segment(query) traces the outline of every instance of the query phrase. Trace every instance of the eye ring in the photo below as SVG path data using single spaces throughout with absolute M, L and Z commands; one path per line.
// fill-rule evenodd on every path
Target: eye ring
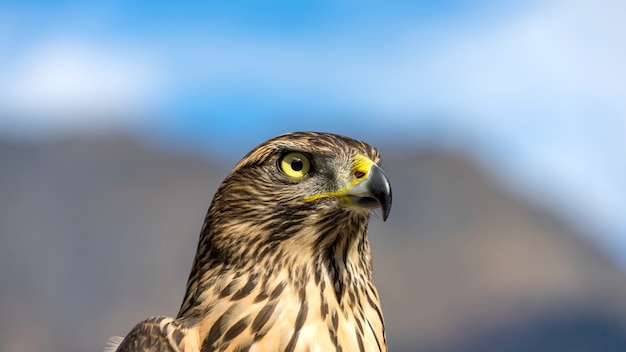
M 303 178 L 309 173 L 311 168 L 311 164 L 309 158 L 305 154 L 298 152 L 290 152 L 283 155 L 279 161 L 279 167 L 283 173 L 290 177 L 297 179 Z

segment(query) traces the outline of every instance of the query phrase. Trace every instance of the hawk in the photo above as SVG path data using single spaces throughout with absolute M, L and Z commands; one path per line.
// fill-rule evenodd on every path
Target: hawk
M 389 179 L 379 165 L 380 157 L 376 149 L 362 142 L 340 135 L 311 132 L 297 132 L 279 136 L 265 142 L 246 155 L 226 178 L 216 192 L 201 229 L 198 247 L 186 288 L 186 293 L 177 317 L 152 317 L 136 325 L 125 338 L 117 337 L 111 338 L 105 351 L 387 351 L 383 317 L 378 294 L 372 279 L 372 267 L 367 228 L 372 209 L 381 208 L 383 221 L 387 219 L 391 207 L 392 195 Z

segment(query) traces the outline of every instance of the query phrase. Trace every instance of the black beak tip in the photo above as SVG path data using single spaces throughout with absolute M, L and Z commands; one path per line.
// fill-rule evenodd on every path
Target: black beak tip
M 374 166 L 371 171 L 372 173 L 371 177 L 372 179 L 371 186 L 371 190 L 379 204 L 381 208 L 383 219 L 383 221 L 386 221 L 389 215 L 391 209 L 392 201 L 392 192 L 390 182 L 388 177 L 384 171 L 379 166 Z
M 381 207 L 383 219 L 383 221 L 386 221 L 389 215 L 391 209 L 392 199 L 392 193 L 390 188 L 389 192 L 381 203 Z

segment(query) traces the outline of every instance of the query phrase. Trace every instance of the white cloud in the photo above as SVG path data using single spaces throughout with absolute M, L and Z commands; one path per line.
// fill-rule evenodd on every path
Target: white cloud
M 16 55 L 5 65 L 0 74 L 4 77 L 0 82 L 0 113 L 4 116 L 1 122 L 6 129 L 50 129 L 54 130 L 77 129 L 93 129 L 126 126 L 146 113 L 162 88 L 162 79 L 156 66 L 149 56 L 130 47 L 104 45 L 100 43 L 87 42 L 59 36 L 45 38 L 34 43 L 29 43 L 26 49 Z

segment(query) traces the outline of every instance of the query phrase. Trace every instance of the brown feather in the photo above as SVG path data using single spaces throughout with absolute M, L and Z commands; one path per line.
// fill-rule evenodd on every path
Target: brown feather
M 378 151 L 364 143 L 338 135 L 308 132 L 283 135 L 261 144 L 242 159 L 220 186 L 206 215 L 183 303 L 176 318 L 153 318 L 141 323 L 130 332 L 117 351 L 143 351 L 142 346 L 157 346 L 157 351 L 333 351 L 387 351 L 383 319 L 377 292 L 373 283 L 369 242 L 366 233 L 371 210 L 344 206 L 332 197 L 304 203 L 304 197 L 341 188 L 353 177 L 352 165 L 358 153 L 379 164 Z M 312 167 L 311 174 L 300 180 L 287 177 L 278 167 L 280 158 L 291 150 L 310 156 Z

